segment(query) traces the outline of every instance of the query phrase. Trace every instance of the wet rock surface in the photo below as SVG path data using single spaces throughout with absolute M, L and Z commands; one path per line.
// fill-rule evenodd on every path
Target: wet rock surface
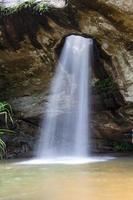
M 29 142 L 34 140 L 39 131 L 39 122 L 44 112 L 43 105 L 47 103 L 47 99 L 49 95 L 49 88 L 51 80 L 55 71 L 55 67 L 58 59 L 58 54 L 61 50 L 65 37 L 71 34 L 78 34 L 85 37 L 90 37 L 94 38 L 96 42 L 95 57 L 96 62 L 93 71 L 92 85 L 93 89 L 93 107 L 92 112 L 94 116 L 91 125 L 93 128 L 93 138 L 98 141 L 102 139 L 111 140 L 120 140 L 125 137 L 125 134 L 129 133 L 132 128 L 133 110 L 132 101 L 133 103 L 133 14 L 132 10 L 133 5 L 130 0 L 124 1 L 120 0 L 116 1 L 112 0 L 96 0 L 92 1 L 80 0 L 70 0 L 65 8 L 56 8 L 52 7 L 43 14 L 35 13 L 30 10 L 25 9 L 20 12 L 7 16 L 0 17 L 0 99 L 8 101 L 12 105 L 16 119 L 28 124 L 25 120 L 36 123 L 35 130 L 33 124 L 24 126 L 16 129 L 20 137 L 20 143 L 25 143 L 30 146 Z M 111 76 L 111 84 L 106 82 Z M 35 133 L 29 138 L 33 128 Z M 98 80 L 101 86 L 95 87 Z M 27 142 L 22 141 L 27 137 Z M 9 142 L 9 150 L 12 143 Z M 29 152 L 31 148 L 28 146 L 29 150 L 24 150 Z M 19 148 L 21 152 L 22 147 Z

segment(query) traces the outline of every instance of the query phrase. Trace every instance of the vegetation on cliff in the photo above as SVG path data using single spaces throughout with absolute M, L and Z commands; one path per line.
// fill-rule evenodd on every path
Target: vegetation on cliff
M 0 7 L 0 17 L 6 16 L 18 13 L 22 11 L 23 10 L 29 10 L 33 12 L 37 12 L 41 14 L 48 10 L 48 7 L 46 3 L 42 2 L 38 3 L 34 0 L 29 0 L 31 1 L 27 1 L 20 4 L 15 5 L 11 7 L 7 7 L 1 4 Z
M 0 159 L 4 156 L 6 148 L 6 144 L 5 143 L 2 139 L 2 135 L 7 134 L 11 134 L 15 132 L 11 130 L 10 130 L 8 126 L 8 123 L 11 123 L 13 125 L 12 110 L 11 105 L 9 103 L 5 102 L 0 102 L 0 117 L 1 115 L 4 116 L 4 123 L 3 127 L 1 124 L 0 131 Z
M 112 77 L 108 76 L 110 77 L 105 78 L 107 79 L 102 80 L 98 80 L 95 85 L 96 85 L 96 89 L 97 88 L 99 93 L 102 94 L 100 93 L 105 93 L 109 91 L 112 92 L 116 91 L 117 90 L 118 90 L 117 86 L 113 80 Z

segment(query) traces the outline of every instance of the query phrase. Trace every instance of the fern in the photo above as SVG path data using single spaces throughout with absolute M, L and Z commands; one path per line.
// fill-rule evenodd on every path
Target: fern
M 41 14 L 48 10 L 48 5 L 44 2 L 39 2 L 41 3 L 34 1 L 36 0 L 28 0 L 30 1 L 26 1 L 22 3 L 15 5 L 12 7 L 7 7 L 3 5 L 0 5 L 0 17 L 11 15 L 19 12 L 22 10 L 27 9 L 25 10 L 29 10 L 29 9 L 34 12 L 39 12 Z
M 6 128 L 4 129 L 5 128 L 0 128 L 0 159 L 2 159 L 5 154 L 6 150 L 6 145 L 2 139 L 1 138 L 2 135 L 7 134 L 11 134 L 15 132 L 13 131 L 9 129 L 8 130 L 8 126 L 9 120 L 13 125 L 12 110 L 11 105 L 9 103 L 5 102 L 0 102 L 0 115 L 4 115 L 4 120 Z
M 6 149 L 6 145 L 0 137 L 0 159 L 2 159 L 5 153 Z

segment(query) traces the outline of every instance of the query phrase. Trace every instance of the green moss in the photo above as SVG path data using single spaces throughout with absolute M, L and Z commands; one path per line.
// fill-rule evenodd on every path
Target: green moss
M 46 3 L 42 2 L 38 3 L 34 0 L 30 0 L 25 2 L 24 2 L 20 4 L 14 5 L 16 6 L 9 7 L 3 6 L 5 5 L 0 5 L 0 17 L 11 15 L 19 12 L 22 10 L 26 10 L 30 9 L 33 12 L 39 12 L 40 14 L 45 13 L 48 9 L 48 5 Z
M 113 80 L 112 77 L 108 77 L 108 78 L 102 80 L 98 80 L 95 84 L 95 86 L 99 93 L 113 92 L 117 90 L 117 88 L 116 84 Z
M 6 148 L 6 144 L 4 142 L 1 137 L 3 136 L 1 135 L 7 134 L 11 134 L 15 132 L 11 130 L 8 128 L 8 124 L 9 120 L 13 125 L 12 113 L 12 109 L 9 103 L 5 102 L 0 102 L 0 115 L 4 115 L 4 119 L 5 125 L 6 128 L 0 128 L 0 159 L 2 159 L 5 153 Z
M 113 142 L 113 148 L 115 151 L 124 152 L 133 151 L 133 144 L 132 143 L 122 142 L 115 142 L 117 141 Z

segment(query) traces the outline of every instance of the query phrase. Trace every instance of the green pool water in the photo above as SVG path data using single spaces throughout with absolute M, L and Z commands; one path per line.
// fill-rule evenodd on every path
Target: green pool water
M 5 162 L 0 164 L 0 200 L 133 200 L 133 158 L 119 158 L 114 160 L 110 160 L 106 162 L 102 162 L 80 165 L 20 165 L 16 165 L 12 163 Z

